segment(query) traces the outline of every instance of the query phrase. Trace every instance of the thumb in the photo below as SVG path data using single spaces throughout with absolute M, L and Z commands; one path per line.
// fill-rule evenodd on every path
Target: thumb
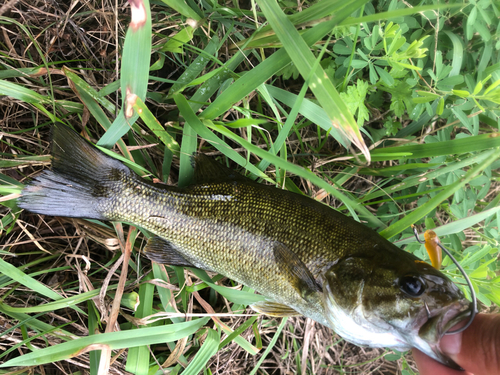
M 463 332 L 457 334 L 444 336 L 441 340 L 440 345 L 441 350 L 463 368 L 477 375 L 488 375 L 500 374 L 500 314 L 478 314 L 475 318 L 470 327 Z

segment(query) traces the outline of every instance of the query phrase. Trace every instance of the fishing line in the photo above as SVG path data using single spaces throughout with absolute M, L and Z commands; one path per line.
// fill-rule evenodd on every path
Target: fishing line
M 448 331 L 443 334 L 448 335 L 459 333 L 467 329 L 471 324 L 477 312 L 477 303 L 475 291 L 470 280 L 468 276 L 464 270 L 458 262 L 445 247 L 441 244 L 438 239 L 437 244 L 453 262 L 457 267 L 464 277 L 467 283 L 470 290 L 472 302 L 473 305 L 471 310 L 471 314 L 468 322 L 464 326 L 453 331 Z M 416 227 L 412 226 L 417 241 L 422 244 L 425 244 L 425 241 L 419 239 Z

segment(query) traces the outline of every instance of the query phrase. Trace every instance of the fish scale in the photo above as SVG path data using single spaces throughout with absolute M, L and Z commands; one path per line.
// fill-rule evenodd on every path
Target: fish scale
M 304 246 L 309 249 L 318 247 L 320 232 L 313 231 L 307 235 L 300 227 L 300 221 L 296 219 L 285 221 L 289 216 L 284 214 L 294 209 L 299 216 L 301 206 L 293 205 L 287 196 L 279 197 L 261 189 L 262 185 L 254 184 L 245 185 L 233 182 L 212 184 L 183 189 L 168 187 L 159 188 L 125 171 L 119 182 L 122 191 L 116 191 L 116 196 L 104 201 L 97 209 L 110 220 L 129 222 L 139 225 L 173 244 L 192 263 L 203 269 L 220 273 L 257 290 L 279 302 L 285 302 L 291 299 L 297 299 L 297 291 L 287 283 L 283 283 L 284 278 L 279 267 L 273 260 L 272 244 L 283 236 L 295 235 L 285 242 L 292 248 Z M 309 316 L 318 316 L 323 312 L 318 298 L 316 307 L 300 303 L 297 309 Z M 305 251 L 303 262 L 312 257 L 313 250 Z M 277 205 L 281 206 L 279 210 L 274 209 Z
M 52 171 L 46 171 L 25 187 L 18 201 L 19 207 L 41 214 L 125 222 L 141 227 L 153 234 L 143 251 L 150 260 L 173 265 L 195 267 L 219 273 L 254 289 L 269 299 L 251 306 L 257 311 L 276 316 L 303 315 L 333 329 L 345 339 L 358 345 L 383 346 L 404 350 L 415 347 L 450 367 L 459 367 L 439 349 L 439 340 L 449 328 L 470 314 L 471 305 L 454 283 L 438 270 L 397 247 L 367 227 L 308 197 L 257 183 L 234 172 L 203 155 L 194 156 L 196 182 L 193 186 L 182 188 L 153 183 L 141 178 L 119 161 L 106 155 L 66 126 L 54 125 L 52 148 Z

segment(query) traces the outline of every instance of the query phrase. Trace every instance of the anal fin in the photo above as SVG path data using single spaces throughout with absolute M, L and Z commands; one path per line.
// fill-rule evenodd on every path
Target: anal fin
M 166 264 L 175 266 L 190 267 L 194 267 L 194 265 L 184 258 L 175 248 L 171 243 L 157 236 L 154 236 L 149 239 L 146 245 L 143 250 L 147 258 L 158 263 Z
M 259 301 L 249 306 L 254 310 L 259 313 L 275 317 L 287 317 L 300 316 L 302 315 L 295 310 L 288 306 L 279 303 L 268 301 Z

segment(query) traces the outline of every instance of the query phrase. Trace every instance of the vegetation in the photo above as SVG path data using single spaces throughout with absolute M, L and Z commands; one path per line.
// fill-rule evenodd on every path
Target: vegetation
M 425 0 L 420 2 L 359 0 L 303 2 L 264 0 L 250 1 L 132 0 L 132 6 L 106 1 L 54 2 L 11 0 L 0 7 L 0 99 L 1 103 L 0 166 L 1 219 L 0 224 L 0 365 L 2 373 L 18 365 L 20 372 L 90 371 L 93 375 L 109 367 L 112 373 L 155 374 L 167 369 L 170 374 L 277 373 L 314 374 L 392 372 L 411 374 L 416 371 L 410 355 L 352 347 L 323 327 L 299 318 L 281 320 L 257 315 L 248 309 L 254 292 L 219 275 L 154 264 L 141 258 L 140 250 L 149 234 L 128 225 L 32 215 L 15 207 L 24 183 L 49 165 L 50 124 L 62 121 L 105 148 L 112 148 L 140 174 L 171 184 L 188 185 L 192 174 L 190 155 L 199 150 L 257 180 L 309 195 L 362 222 L 424 259 L 428 259 L 423 246 L 415 241 L 410 225 L 416 224 L 420 231 L 433 228 L 470 276 L 483 310 L 495 311 L 500 304 L 499 240 L 500 96 L 500 7 L 491 0 L 452 1 Z M 444 259 L 443 271 L 460 285 L 465 281 L 449 258 Z

